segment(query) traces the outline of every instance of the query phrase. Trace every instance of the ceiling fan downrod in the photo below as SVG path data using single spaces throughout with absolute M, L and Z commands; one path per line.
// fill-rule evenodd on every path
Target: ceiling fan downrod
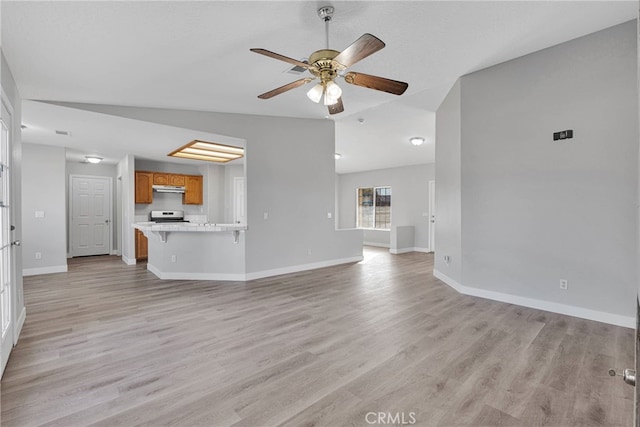
M 329 23 L 332 19 L 334 11 L 334 7 L 330 6 L 325 6 L 318 9 L 318 15 L 320 19 L 324 21 L 325 25 L 325 35 L 326 49 L 329 49 Z

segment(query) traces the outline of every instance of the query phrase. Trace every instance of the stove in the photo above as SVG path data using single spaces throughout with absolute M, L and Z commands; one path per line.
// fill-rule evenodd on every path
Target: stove
M 152 210 L 149 214 L 149 219 L 151 222 L 162 223 L 184 223 L 189 221 L 184 220 L 184 211 L 180 210 L 172 210 L 166 211 Z

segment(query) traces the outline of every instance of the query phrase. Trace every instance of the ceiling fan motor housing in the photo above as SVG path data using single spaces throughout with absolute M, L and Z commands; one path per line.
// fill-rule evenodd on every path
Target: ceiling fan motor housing
M 341 52 L 329 49 L 322 49 L 312 53 L 309 58 L 309 62 L 312 66 L 309 70 L 311 74 L 319 78 L 323 82 L 335 79 L 338 71 L 347 68 L 333 60 Z

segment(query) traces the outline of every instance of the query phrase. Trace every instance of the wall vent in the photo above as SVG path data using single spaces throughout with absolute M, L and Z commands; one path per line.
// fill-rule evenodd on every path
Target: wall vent
M 70 136 L 70 132 L 66 131 L 59 130 L 55 130 L 55 134 L 59 135 Z
M 297 65 L 287 70 L 286 72 L 290 74 L 294 74 L 298 75 L 301 74 L 306 71 L 306 69 Z M 307 58 L 303 58 L 299 61 L 306 63 L 308 63 L 308 59 Z

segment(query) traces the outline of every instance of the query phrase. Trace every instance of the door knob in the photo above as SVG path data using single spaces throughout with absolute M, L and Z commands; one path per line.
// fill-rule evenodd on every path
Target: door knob
M 610 369 L 609 371 L 609 375 L 612 376 L 622 376 L 624 381 L 628 384 L 632 386 L 636 386 L 636 371 L 632 369 L 624 369 L 623 374 L 617 373 L 614 369 Z
M 11 242 L 11 245 L 14 246 L 21 246 L 21 242 L 18 240 Z

